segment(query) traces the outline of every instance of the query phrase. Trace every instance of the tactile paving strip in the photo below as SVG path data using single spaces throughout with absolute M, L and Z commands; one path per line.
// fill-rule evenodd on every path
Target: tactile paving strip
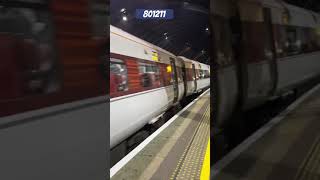
M 311 148 L 310 151 L 300 167 L 298 172 L 296 175 L 295 180 L 315 180 L 320 178 L 320 136 L 318 136 L 318 137 Z
M 219 165 L 211 169 L 212 179 L 231 180 L 254 180 L 259 179 L 263 180 L 270 179 L 310 180 L 320 180 L 320 136 L 319 129 L 320 125 L 319 116 L 320 96 L 320 85 L 313 90 L 309 91 L 307 95 L 299 99 L 258 131 L 243 143 L 238 146 L 234 151 L 225 157 L 222 161 L 218 162 Z
M 148 179 L 169 179 L 172 172 L 167 172 L 165 168 L 160 171 L 168 174 L 164 174 L 160 173 L 159 177 L 153 177 L 154 174 L 159 171 L 161 164 L 167 164 L 162 162 L 167 158 L 168 154 L 172 153 L 174 156 L 179 155 L 171 152 L 173 148 L 181 137 L 190 126 L 196 122 L 196 127 L 198 127 L 202 118 L 205 113 L 205 108 L 209 107 L 209 100 L 210 94 L 208 93 L 202 97 L 194 104 L 186 110 L 169 126 L 154 139 L 142 150 L 112 177 L 111 179 L 115 180 L 120 179 L 139 179 L 143 180 Z M 172 171 L 175 167 L 177 163 L 172 163 Z M 177 162 L 181 155 L 178 156 L 176 162 Z M 171 168 L 169 163 L 167 168 Z M 197 117 L 200 113 L 203 115 Z M 207 145 L 207 141 L 203 144 Z M 208 118 L 209 119 L 209 114 L 207 114 Z M 196 116 L 198 119 L 195 120 Z
M 201 121 L 200 121 L 196 131 L 194 133 L 189 145 L 187 146 L 179 160 L 177 165 L 175 169 L 170 178 L 171 179 L 200 179 L 200 175 L 207 145 L 207 142 L 209 138 L 210 130 L 210 106 L 207 106 L 206 110 L 202 117 Z

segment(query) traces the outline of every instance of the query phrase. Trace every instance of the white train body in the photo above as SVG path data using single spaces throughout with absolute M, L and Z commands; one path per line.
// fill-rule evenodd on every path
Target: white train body
M 320 75 L 320 35 L 319 31 L 320 25 L 320 16 L 310 11 L 287 4 L 281 1 L 271 0 L 240 0 L 236 2 L 229 0 L 214 0 L 211 4 L 211 26 L 213 35 L 212 44 L 213 42 L 212 50 L 214 53 L 214 74 L 213 89 L 215 98 L 214 105 L 214 126 L 224 128 L 229 122 L 235 111 L 244 111 L 260 105 L 268 100 L 298 88 L 302 84 Z
M 210 69 L 208 65 L 197 63 L 199 62 L 188 60 L 183 57 L 179 58 L 169 52 L 140 39 L 115 27 L 110 26 L 110 118 L 110 144 L 111 148 L 115 146 L 136 132 L 148 123 L 155 120 L 169 108 L 187 96 L 210 86 L 210 82 L 209 77 L 205 78 L 200 76 L 203 69 L 208 73 Z M 197 73 L 192 74 L 195 78 L 187 82 L 185 68 L 191 68 L 193 65 L 195 68 L 194 72 L 198 72 L 199 77 L 195 77 Z M 194 89 L 196 83 L 200 84 Z

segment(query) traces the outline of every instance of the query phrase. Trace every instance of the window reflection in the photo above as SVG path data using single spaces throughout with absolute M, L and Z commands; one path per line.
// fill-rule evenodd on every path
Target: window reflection
M 177 67 L 177 75 L 178 83 L 183 83 L 183 77 L 182 68 L 178 66 Z
M 0 99 L 17 98 L 35 94 L 42 94 L 55 92 L 60 88 L 60 84 L 58 80 L 58 75 L 57 64 L 55 60 L 52 36 L 52 26 L 50 16 L 46 7 L 43 3 L 37 6 L 38 1 L 27 1 L 22 3 L 16 3 L 14 7 L 0 5 L 0 56 L 2 60 L 0 67 L 0 79 L 4 84 Z M 32 5 L 27 5 L 32 2 Z
M 119 59 L 110 58 L 110 93 L 126 91 L 128 91 L 128 79 L 127 68 L 123 61 Z
M 139 63 L 139 70 L 141 81 L 142 88 L 143 87 L 148 87 L 159 86 L 161 85 L 160 78 L 160 71 L 158 66 L 154 64 L 143 63 Z

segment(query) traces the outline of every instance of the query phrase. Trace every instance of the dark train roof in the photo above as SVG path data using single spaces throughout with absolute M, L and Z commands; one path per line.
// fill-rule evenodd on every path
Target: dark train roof
M 290 4 L 298 6 L 302 8 L 308 9 L 314 11 L 318 13 L 320 13 L 320 1 L 318 0 L 283 0 L 286 2 Z

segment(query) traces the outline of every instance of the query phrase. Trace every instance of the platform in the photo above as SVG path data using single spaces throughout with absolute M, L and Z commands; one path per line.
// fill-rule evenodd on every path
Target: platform
M 320 179 L 320 86 L 318 85 L 297 100 L 282 113 L 259 130 L 237 147 L 211 168 L 211 179 L 228 180 L 306 180 L 316 180 Z
M 143 180 L 150 179 L 159 180 L 168 179 L 200 179 L 201 176 L 209 178 L 210 158 L 209 160 L 210 144 L 209 140 L 210 128 L 210 92 L 209 89 L 182 110 L 143 142 L 110 170 L 111 180 L 126 179 L 134 180 L 139 179 Z

